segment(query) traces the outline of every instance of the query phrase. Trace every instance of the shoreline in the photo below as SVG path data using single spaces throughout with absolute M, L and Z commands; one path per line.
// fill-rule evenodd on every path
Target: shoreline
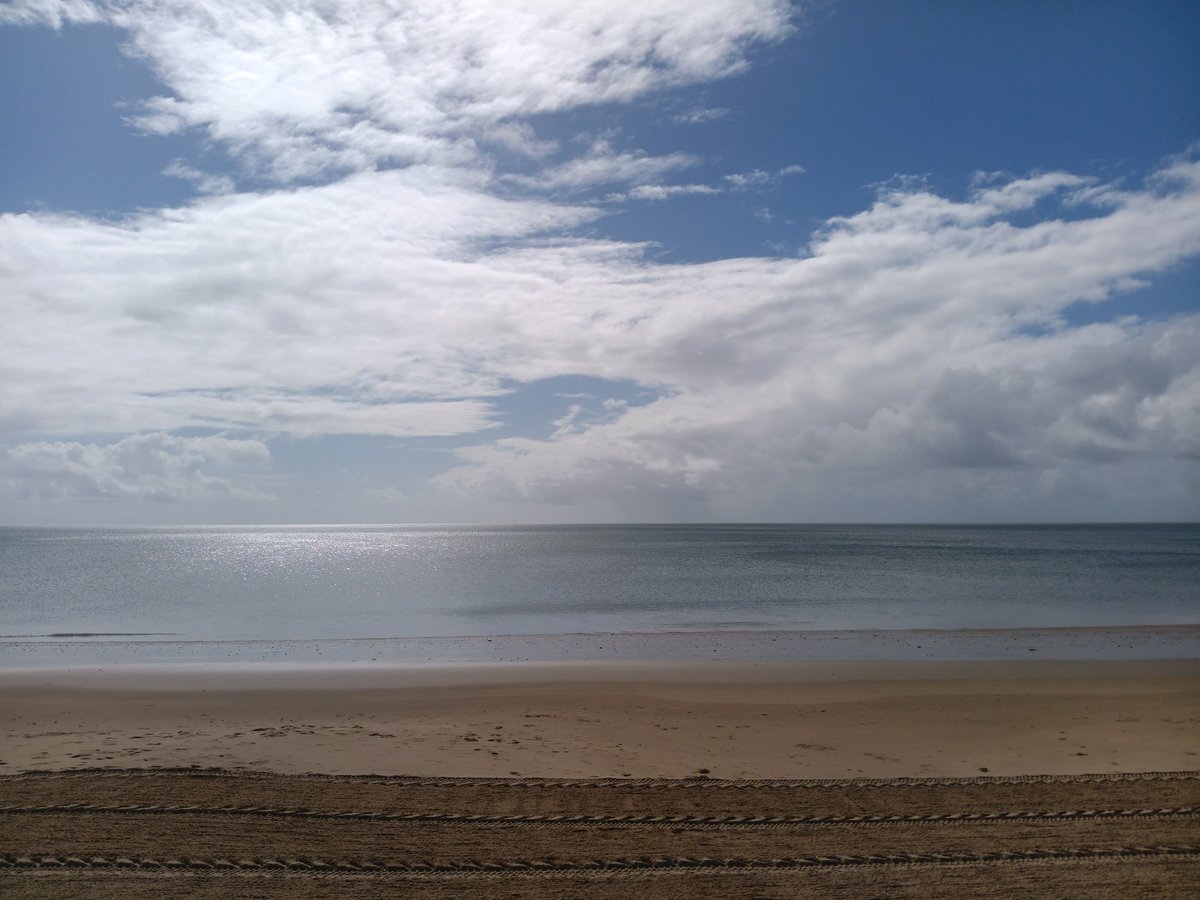
M 136 664 L 179 665 L 214 664 L 339 664 L 492 663 L 668 660 L 674 662 L 719 661 L 763 662 L 864 660 L 921 661 L 1011 660 L 1027 658 L 1089 660 L 1200 659 L 1200 624 L 1134 626 L 1085 626 L 1081 627 L 815 630 L 712 630 L 371 638 L 202 640 L 116 640 L 100 635 L 66 640 L 54 637 L 0 638 L 0 669 L 83 667 Z
M 258 771 L 482 777 L 638 777 L 789 778 L 944 777 L 1200 770 L 1200 660 L 1077 661 L 1040 659 L 1015 661 L 618 662 L 275 667 L 191 666 L 0 670 L 2 775 L 24 770 L 196 766 Z
M 246 690 L 384 690 L 456 686 L 547 685 L 563 683 L 663 683 L 793 685 L 815 682 L 956 682 L 1055 679 L 1065 677 L 1108 680 L 1146 673 L 1200 671 L 1200 658 L 1183 657 L 1154 659 L 1069 659 L 1035 658 L 980 660 L 839 659 L 835 660 L 523 660 L 519 661 L 443 660 L 416 662 L 247 662 L 137 663 L 98 666 L 0 667 L 0 696 L 11 689 L 47 687 L 84 691 L 174 692 L 204 686 L 231 692 Z

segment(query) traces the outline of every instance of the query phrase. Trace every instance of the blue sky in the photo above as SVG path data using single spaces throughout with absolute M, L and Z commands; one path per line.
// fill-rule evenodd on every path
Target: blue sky
M 95 523 L 730 520 L 867 521 L 1195 519 L 1200 509 L 1200 28 L 1192 3 L 697 2 L 579 3 L 177 2 L 16 0 L 0 8 L 0 296 L 6 323 L 0 360 L 0 483 L 7 522 Z

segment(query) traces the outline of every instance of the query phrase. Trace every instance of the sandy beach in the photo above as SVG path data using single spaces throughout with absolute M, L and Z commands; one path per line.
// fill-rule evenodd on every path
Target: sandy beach
M 618 897 L 975 896 L 1128 894 L 1187 897 L 1199 863 L 1200 661 L 1136 661 L 507 663 L 369 666 L 223 665 L 10 669 L 0 674 L 0 887 L 11 896 L 371 897 L 394 892 L 407 896 Z
M 0 772 L 99 767 L 194 766 L 273 771 L 458 776 L 811 778 L 1057 774 L 1195 770 L 1200 766 L 1200 661 L 1139 661 L 740 663 L 625 663 L 356 667 L 123 667 L 71 670 L 10 670 L 0 674 Z

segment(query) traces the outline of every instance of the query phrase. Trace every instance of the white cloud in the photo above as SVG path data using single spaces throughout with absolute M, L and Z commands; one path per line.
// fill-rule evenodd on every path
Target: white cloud
M 785 178 L 801 174 L 806 171 L 804 167 L 797 164 L 792 164 L 772 172 L 758 169 L 740 173 L 732 173 L 724 176 L 724 180 L 730 189 L 741 191 L 759 189 L 776 185 Z
M 972 197 L 975 206 L 979 208 L 982 215 L 994 215 L 998 213 L 1028 209 L 1041 200 L 1065 190 L 1083 188 L 1092 182 L 1088 179 L 1062 172 L 1050 172 L 1015 180 L 993 174 L 992 179 L 1002 178 L 1002 183 L 995 187 L 980 187 L 975 190 Z
M 143 214 L 121 224 L 37 214 L 0 215 L 0 290 L 10 331 L 0 368 L 4 411 L 0 424 L 31 434 L 121 433 L 187 427 L 246 428 L 297 433 L 460 434 L 493 424 L 484 398 L 500 390 L 488 349 L 510 329 L 526 276 L 476 263 L 476 243 L 519 239 L 589 221 L 596 213 L 588 208 L 500 200 L 481 192 L 462 173 L 415 169 L 358 175 L 329 186 L 263 195 L 240 194 L 202 200 L 185 209 Z
M 518 155 L 536 159 L 540 159 L 556 152 L 560 146 L 557 141 L 540 139 L 532 127 L 524 123 L 512 122 L 505 122 L 485 128 L 481 133 L 481 139 L 488 143 L 498 146 Z
M 673 115 L 670 120 L 676 123 L 691 125 L 702 124 L 723 118 L 731 112 L 728 108 L 708 107 L 694 107 L 684 112 Z
M 1075 301 L 1100 301 L 1131 282 L 1200 252 L 1200 198 L 1193 164 L 1171 166 L 1174 192 L 1161 192 L 1162 175 L 1100 215 L 1068 221 L 1051 217 L 1020 228 L 1003 217 L 1079 181 L 1068 176 L 1017 179 L 958 204 L 921 190 L 887 193 L 868 212 L 831 222 L 799 260 L 731 260 L 699 266 L 668 266 L 615 280 L 608 291 L 638 295 L 636 337 L 621 343 L 622 326 L 612 322 L 610 352 L 628 354 L 624 375 L 673 388 L 662 399 L 610 420 L 541 440 L 510 438 L 462 451 L 462 464 L 440 478 L 454 490 L 538 501 L 578 502 L 579 498 L 697 497 L 735 509 L 740 498 L 803 495 L 870 484 L 875 488 L 938 471 L 965 496 L 1036 500 L 1048 480 L 1061 485 L 1086 469 L 1094 492 L 1121 494 L 1120 485 L 1106 481 L 1103 464 L 1126 466 L 1121 476 L 1156 484 L 1161 497 L 1174 491 L 1174 461 L 1194 459 L 1200 446 L 1200 315 L 1153 323 L 1130 319 L 1076 328 L 1064 327 L 1060 315 Z
M 0 24 L 31 25 L 45 24 L 57 29 L 68 23 L 88 24 L 103 21 L 106 13 L 101 5 L 90 0 L 11 0 L 0 7 Z
M 236 186 L 233 180 L 227 176 L 206 173 L 189 165 L 180 159 L 176 159 L 163 170 L 164 175 L 193 182 L 198 192 L 202 194 L 224 194 L 233 192 Z
M 459 173 L 412 169 L 361 175 L 330 186 L 262 195 L 230 195 L 116 224 L 42 215 L 0 216 L 0 259 L 10 340 L 3 362 L 7 427 L 31 433 L 116 433 L 195 426 L 312 433 L 461 434 L 490 426 L 488 399 L 506 383 L 574 372 L 717 395 L 738 385 L 753 394 L 748 413 L 775 392 L 788 402 L 821 398 L 838 385 L 838 410 L 856 421 L 884 397 L 847 389 L 868 379 L 908 396 L 944 368 L 997 365 L 1000 358 L 1056 348 L 1054 335 L 1035 340 L 1013 333 L 1023 325 L 1054 325 L 1063 308 L 1078 299 L 1096 300 L 1198 252 L 1200 192 L 1189 182 L 1125 194 L 1119 206 L 1090 218 L 1011 225 L 990 193 L 957 203 L 922 191 L 886 194 L 869 211 L 829 222 L 800 259 L 747 259 L 692 266 L 648 265 L 634 246 L 552 238 L 514 244 L 591 221 L 594 209 L 492 198 Z M 1039 189 L 1018 179 L 1006 196 Z
M 630 200 L 643 200 L 658 201 L 686 195 L 714 195 L 760 189 L 776 185 L 785 178 L 805 172 L 804 166 L 790 165 L 774 172 L 758 170 L 742 173 L 735 173 L 724 176 L 720 186 L 701 184 L 640 184 L 627 191 L 608 195 L 605 199 L 610 202 L 622 202 Z M 681 161 L 675 166 L 663 166 L 660 171 L 654 171 L 649 165 L 641 176 L 643 180 L 650 180 L 666 174 L 672 169 L 695 164 L 698 160 L 674 154 Z M 767 222 L 772 218 L 767 210 L 755 212 Z M 654 160 L 669 161 L 671 156 L 646 159 L 648 163 Z M 624 180 L 635 181 L 638 175 L 632 174 Z M 761 214 L 766 211 L 766 218 Z
M 963 201 L 940 196 L 911 178 L 890 183 L 867 210 L 828 221 L 795 256 L 667 266 L 646 256 L 646 246 L 580 236 L 605 211 L 575 199 L 597 189 L 610 202 L 764 190 L 804 171 L 799 165 L 732 173 L 711 185 L 663 183 L 701 160 L 687 154 L 629 151 L 600 140 L 583 149 L 539 137 L 528 116 L 635 98 L 739 71 L 752 42 L 778 40 L 789 30 L 787 4 L 773 0 L 651 0 L 633 5 L 557 0 L 484 4 L 454 0 L 398 5 L 368 0 L 21 2 L 0 6 L 0 22 L 106 21 L 123 28 L 168 90 L 138 120 L 152 132 L 198 128 L 252 169 L 281 181 L 342 176 L 325 184 L 246 194 L 180 160 L 167 171 L 220 195 L 114 222 L 42 213 L 0 216 L 0 295 L 7 334 L 0 364 L 0 424 L 10 437 L 3 461 L 8 490 L 35 496 L 154 498 L 253 497 L 240 472 L 269 462 L 263 442 L 273 435 L 475 436 L 436 487 L 467 497 L 664 510 L 695 503 L 729 515 L 809 517 L 832 497 L 984 496 L 992 505 L 1063 493 L 1161 498 L 1177 493 L 1178 470 L 1200 457 L 1200 315 L 1068 327 L 1067 309 L 1132 290 L 1200 253 L 1200 164 L 1190 157 L 1171 161 L 1143 185 L 1106 184 L 1065 172 L 979 176 Z M 550 438 L 487 437 L 499 418 L 495 399 L 522 383 L 568 374 L 640 384 L 659 399 L 644 405 L 579 403 L 556 421 Z M 221 430 L 221 438 L 178 438 L 179 429 Z M 500 160 L 519 156 L 526 175 L 505 174 Z
M 724 176 L 724 180 L 736 189 L 744 189 L 763 186 L 769 183 L 772 178 L 771 174 L 763 170 L 752 170 L 744 173 L 735 173 Z
M 606 199 L 613 202 L 618 202 L 628 200 L 636 200 L 659 201 L 678 196 L 695 195 L 713 195 L 721 193 L 718 189 L 702 184 L 678 184 L 672 185 L 654 184 L 638 185 L 625 193 L 609 195 Z
M 19 0 L 4 10 L 4 20 L 21 23 L 105 20 L 129 31 L 132 48 L 147 60 L 171 93 L 155 100 L 137 122 L 156 134 L 196 127 L 253 163 L 256 168 L 282 182 L 328 172 L 363 170 L 385 160 L 406 163 L 465 163 L 476 155 L 472 136 L 523 116 L 600 103 L 626 102 L 648 93 L 730 75 L 745 67 L 745 51 L 755 42 L 779 40 L 790 32 L 790 7 L 784 0 L 646 0 L 633 5 L 573 0 L 514 0 L 492 3 L 458 0 L 395 4 L 368 0 L 293 0 L 283 6 L 274 0 L 100 0 L 94 3 Z
M 1077 178 L 1041 175 L 998 183 L 956 202 L 917 188 L 887 190 L 867 211 L 827 222 L 799 258 L 735 259 L 696 265 L 651 264 L 636 246 L 568 237 L 597 214 L 592 208 L 491 197 L 483 177 L 430 168 L 362 174 L 325 187 L 215 198 L 113 224 L 73 216 L 0 216 L 0 285 L 10 337 L 2 365 L 7 429 L 14 435 L 127 434 L 194 427 L 291 434 L 464 435 L 496 423 L 491 400 L 515 383 L 568 374 L 637 382 L 657 392 L 657 402 L 561 421 L 552 439 L 508 438 L 462 451 L 461 463 L 437 483 L 464 496 L 521 497 L 548 503 L 590 497 L 737 498 L 768 485 L 863 483 L 862 473 L 952 471 L 996 491 L 997 477 L 1027 487 L 1051 473 L 1114 462 L 1154 468 L 1197 455 L 1200 388 L 1197 316 L 1150 325 L 1133 318 L 1080 328 L 1064 327 L 1062 312 L 1075 301 L 1097 302 L 1200 252 L 1200 163 L 1171 163 L 1143 189 L 1111 192 L 1103 209 L 1060 219 L 1051 205 L 1029 225 L 1008 218 L 1076 188 Z
M 545 191 L 577 191 L 597 186 L 624 183 L 639 185 L 657 180 L 672 172 L 695 165 L 700 161 L 690 154 L 681 153 L 653 156 L 642 153 L 616 152 L 605 142 L 601 141 L 594 145 L 587 155 L 544 170 L 535 176 L 507 176 L 505 180 L 518 186 Z M 658 185 L 650 185 L 651 190 Z
M 269 499 L 268 495 L 251 487 L 239 486 L 212 471 L 226 473 L 264 466 L 269 460 L 269 451 L 262 441 L 249 439 L 233 440 L 218 436 L 185 438 L 161 433 L 133 435 L 111 444 L 68 442 L 33 442 L 0 449 L 0 488 L 11 495 L 29 497 L 174 501 L 226 497 L 239 500 Z

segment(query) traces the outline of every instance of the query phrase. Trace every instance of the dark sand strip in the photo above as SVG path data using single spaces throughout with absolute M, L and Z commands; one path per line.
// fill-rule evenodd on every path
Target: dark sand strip
M 1040 884 L 1039 892 L 1101 897 L 1115 891 L 1186 897 L 1200 874 L 1200 816 L 1192 806 L 1162 807 L 1167 800 L 1193 805 L 1200 796 L 1200 774 L 1059 778 L 786 782 L 640 781 L 635 783 L 468 780 L 417 780 L 250 776 L 236 773 L 97 772 L 62 775 L 34 774 L 0 779 L 0 887 L 7 895 L 28 897 L 115 893 L 133 897 L 186 892 L 204 896 L 370 896 L 374 890 L 415 896 L 527 896 L 604 897 L 631 890 L 648 897 L 862 895 L 999 896 Z M 694 816 L 764 817 L 764 800 L 778 809 L 809 810 L 810 820 L 761 825 L 651 821 L 546 823 L 545 815 L 578 815 L 582 803 L 619 795 L 618 805 L 646 818 L 689 808 Z M 350 819 L 303 814 L 330 807 L 345 788 L 364 809 L 384 810 L 406 798 L 423 806 L 423 819 Z M 155 796 L 171 813 L 96 809 L 122 784 L 130 795 Z M 509 821 L 437 820 L 468 804 L 514 817 Z M 218 812 L 234 794 L 248 805 L 275 809 L 275 814 Z M 840 811 L 857 807 L 904 818 L 846 821 Z M 285 787 L 292 815 L 273 807 Z

